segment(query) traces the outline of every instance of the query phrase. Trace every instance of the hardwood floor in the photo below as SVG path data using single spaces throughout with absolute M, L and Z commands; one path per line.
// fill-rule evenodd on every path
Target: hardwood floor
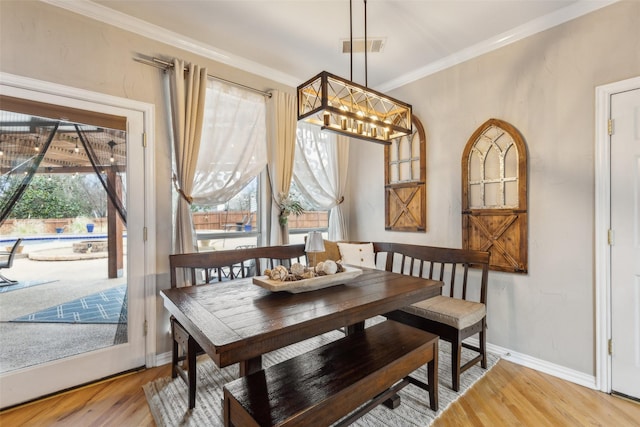
M 118 426 L 122 427 L 137 426 L 156 426 L 148 407 L 142 386 L 148 382 L 161 377 L 170 375 L 170 364 L 159 367 L 128 374 L 60 394 L 0 412 L 0 427 L 27 426 L 31 427 L 58 426 Z
M 640 404 L 599 392 L 502 360 L 494 368 L 452 405 L 435 421 L 434 426 L 581 426 L 592 425 L 624 427 L 640 426 Z M 167 365 L 115 378 L 18 407 L 0 413 L 0 426 L 123 426 L 155 426 L 147 405 L 142 385 L 156 378 L 169 375 L 171 369 Z
M 434 427 L 463 426 L 594 426 L 631 427 L 640 426 L 640 404 L 597 391 L 509 362 L 502 360 L 459 399 L 451 405 L 433 425 Z

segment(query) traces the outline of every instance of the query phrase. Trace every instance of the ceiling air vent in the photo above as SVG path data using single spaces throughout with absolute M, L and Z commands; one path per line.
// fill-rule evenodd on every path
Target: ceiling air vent
M 370 53 L 378 53 L 383 51 L 386 40 L 385 38 L 373 38 L 367 40 L 367 51 Z M 360 38 L 358 39 L 353 39 L 353 53 L 364 53 L 364 49 L 365 45 L 364 38 Z M 351 45 L 349 39 L 342 39 L 342 53 L 351 53 L 350 47 Z

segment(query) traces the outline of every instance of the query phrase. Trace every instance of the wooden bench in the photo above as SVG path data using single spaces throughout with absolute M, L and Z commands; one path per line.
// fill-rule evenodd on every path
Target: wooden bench
M 437 334 L 442 339 L 451 343 L 452 389 L 459 392 L 461 374 L 479 362 L 482 368 L 487 368 L 486 348 L 486 315 L 487 293 L 490 253 L 482 251 L 435 247 L 397 243 L 373 242 L 377 262 L 379 257 L 386 256 L 385 270 L 444 281 L 445 285 L 442 290 L 442 295 L 387 314 L 387 318 Z M 461 359 L 462 347 L 475 351 L 477 355 L 463 364 Z M 478 345 L 473 345 L 462 341 L 478 334 Z
M 408 244 L 392 242 L 373 242 L 343 242 L 357 244 L 370 243 L 373 247 L 375 265 L 380 269 L 405 275 L 418 276 L 445 282 L 441 295 L 386 314 L 387 318 L 413 326 L 438 335 L 442 339 L 451 343 L 452 389 L 458 392 L 460 387 L 460 374 L 480 362 L 482 368 L 487 368 L 486 349 L 486 312 L 488 277 L 490 252 Z M 328 257 L 336 260 L 341 256 L 336 242 L 325 241 L 325 251 L 320 258 Z M 461 363 L 462 347 L 475 351 L 477 355 L 464 363 Z M 478 346 L 462 341 L 478 334 Z
M 437 383 L 438 336 L 392 321 L 385 321 L 263 370 L 238 379 L 224 386 L 223 414 L 225 426 L 326 426 L 340 419 L 339 425 L 347 425 L 395 394 L 409 383 L 428 391 L 431 410 L 438 409 Z M 427 363 L 428 367 L 428 385 L 412 377 L 411 373 Z
M 304 244 L 289 245 L 266 247 L 258 247 L 241 249 L 170 255 L 170 273 L 171 287 L 175 288 L 178 284 L 179 277 L 186 281 L 188 285 L 199 285 L 246 277 L 250 277 L 263 274 L 265 269 L 281 265 L 289 267 L 295 262 L 306 263 Z M 196 355 L 203 353 L 201 346 L 196 342 L 175 318 L 171 317 L 171 327 L 173 339 L 172 354 L 172 378 L 179 376 L 185 381 L 188 387 L 190 409 L 195 407 L 196 385 Z

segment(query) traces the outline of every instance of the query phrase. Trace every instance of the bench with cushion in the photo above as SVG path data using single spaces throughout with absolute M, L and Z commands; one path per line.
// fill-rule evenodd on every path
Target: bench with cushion
M 317 254 L 319 260 L 330 259 L 342 259 L 347 263 L 364 267 L 377 268 L 408 275 L 419 276 L 446 282 L 441 295 L 393 312 L 386 314 L 387 318 L 408 324 L 436 334 L 452 345 L 452 388 L 459 392 L 460 374 L 479 362 L 486 369 L 486 311 L 489 262 L 490 252 L 386 242 L 335 242 L 325 241 L 326 252 Z M 475 357 L 461 365 L 462 346 L 478 353 Z M 462 341 L 477 334 L 479 338 L 479 345 L 475 346 Z
M 428 391 L 431 410 L 437 410 L 437 376 L 438 336 L 392 321 L 385 321 L 265 369 L 240 378 L 224 386 L 223 412 L 226 426 L 326 426 L 340 419 L 339 425 L 348 425 L 396 393 L 406 385 L 413 384 Z M 427 363 L 428 385 L 412 377 L 411 373 Z

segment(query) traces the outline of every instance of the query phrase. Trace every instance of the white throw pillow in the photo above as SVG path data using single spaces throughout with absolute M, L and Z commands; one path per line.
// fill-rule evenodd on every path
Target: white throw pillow
M 338 242 L 338 245 L 343 264 L 345 264 L 370 268 L 376 268 L 375 260 L 375 256 L 372 243 L 360 244 L 342 243 Z

